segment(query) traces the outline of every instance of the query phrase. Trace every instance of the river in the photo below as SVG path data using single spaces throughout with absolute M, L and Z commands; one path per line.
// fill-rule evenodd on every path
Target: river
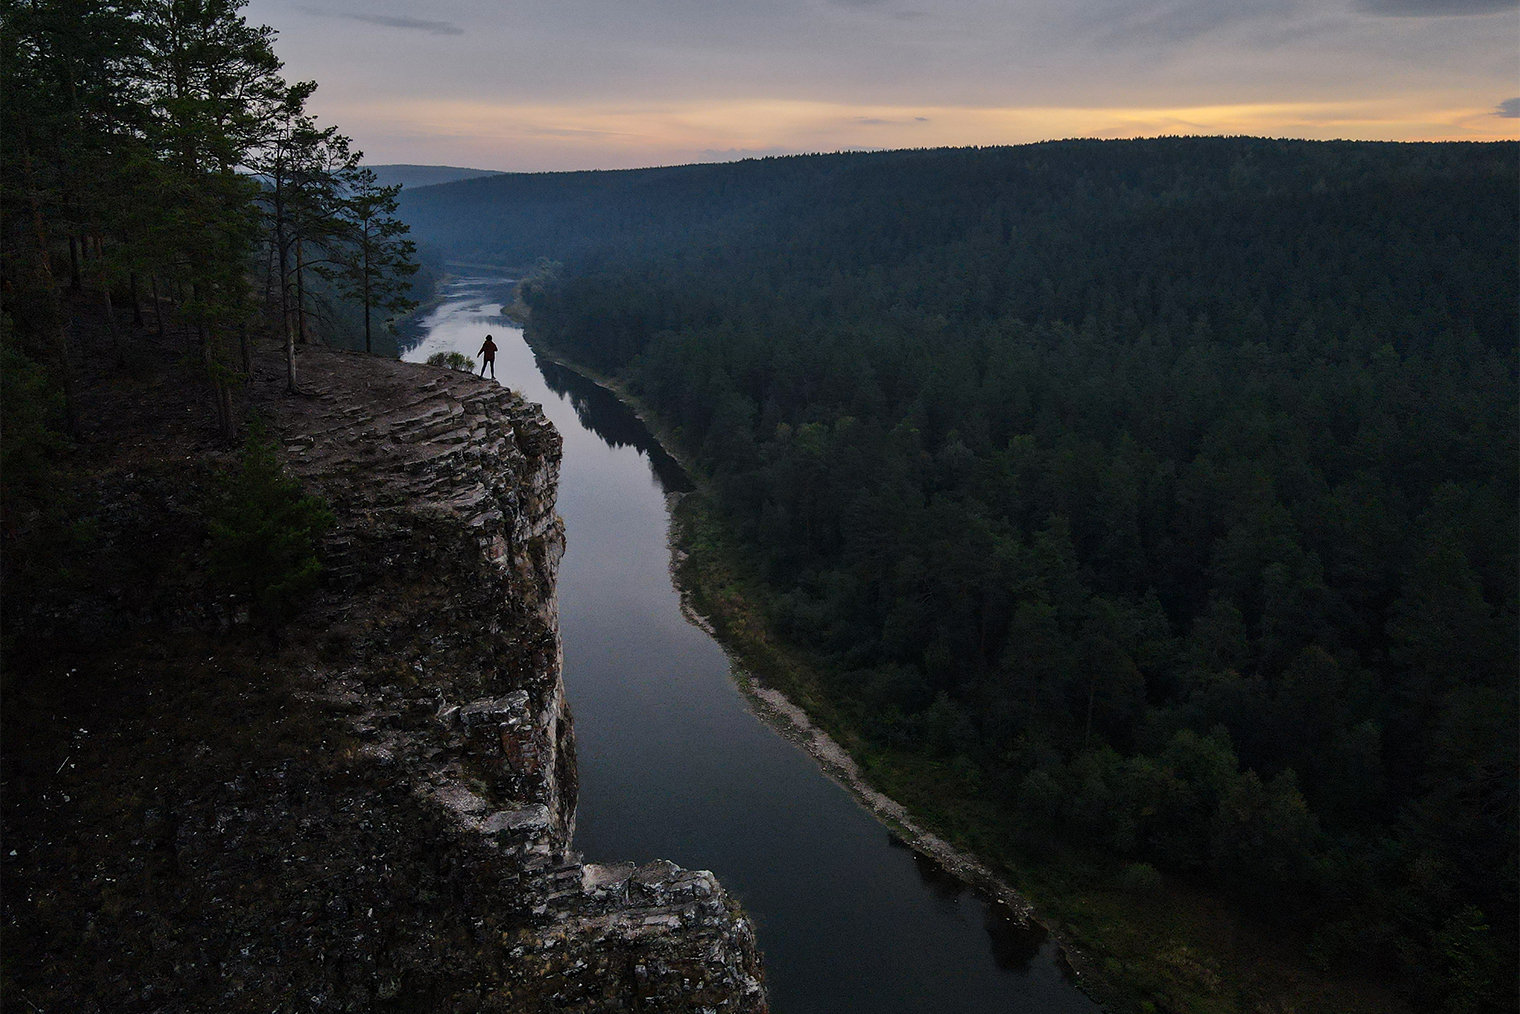
M 667 490 L 684 488 L 685 478 L 635 416 L 607 392 L 559 366 L 538 362 L 519 330 L 499 315 L 505 283 L 498 279 L 458 279 L 449 285 L 444 303 L 421 320 L 421 341 L 402 356 L 410 362 L 451 350 L 473 357 L 488 332 L 497 342 L 496 378 L 539 404 L 565 440 L 558 501 L 568 544 L 558 582 L 567 697 L 575 715 L 581 789 L 575 845 L 591 862 L 670 860 L 686 867 L 713 870 L 756 923 L 774 1014 L 1040 1012 L 1044 1014 L 1088 1014 L 1099 1009 L 1063 975 L 1042 929 L 1021 929 L 1001 906 L 986 900 L 901 844 L 805 753 L 757 719 L 732 680 L 729 660 L 713 639 L 683 616 L 669 566 Z

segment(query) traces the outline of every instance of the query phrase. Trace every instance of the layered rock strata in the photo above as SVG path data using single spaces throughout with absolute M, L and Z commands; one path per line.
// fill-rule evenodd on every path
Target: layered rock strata
M 446 816 L 451 831 L 445 844 L 470 906 L 490 914 L 491 931 L 468 942 L 497 951 L 483 962 L 493 977 L 476 992 L 482 1009 L 764 1011 L 765 1001 L 752 927 L 712 874 L 658 862 L 642 866 L 585 864 L 572 847 L 576 799 L 574 732 L 563 686 L 554 584 L 565 536 L 554 506 L 561 440 L 537 408 L 506 388 L 457 372 L 335 352 L 311 351 L 301 360 L 308 397 L 255 396 L 256 406 L 284 444 L 289 469 L 328 499 L 338 520 L 322 549 L 332 588 L 313 620 L 332 665 L 313 665 L 301 698 L 347 728 L 354 741 L 351 762 L 409 790 L 413 804 Z

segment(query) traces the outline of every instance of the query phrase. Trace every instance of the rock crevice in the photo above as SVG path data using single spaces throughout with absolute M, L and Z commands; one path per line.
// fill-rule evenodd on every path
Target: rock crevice
M 482 992 L 484 1007 L 500 1009 L 764 1011 L 765 1000 L 753 928 L 713 875 L 656 861 L 642 866 L 586 864 L 573 848 L 576 796 L 573 720 L 564 696 L 554 582 L 565 543 L 563 525 L 554 508 L 562 442 L 538 408 L 505 388 L 461 373 L 336 352 L 314 351 L 302 355 L 311 397 L 290 399 L 269 395 L 260 407 L 283 442 L 289 469 L 330 501 L 338 523 L 322 547 L 330 587 L 310 626 L 326 638 L 328 666 L 313 666 L 303 697 L 345 726 L 357 743 L 354 759 L 410 786 L 413 797 L 449 820 L 468 880 L 500 922 L 490 946 L 502 949 L 500 979 Z

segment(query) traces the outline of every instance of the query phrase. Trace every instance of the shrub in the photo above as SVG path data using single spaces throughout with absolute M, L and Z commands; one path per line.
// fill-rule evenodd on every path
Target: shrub
M 426 361 L 427 365 L 444 367 L 463 372 L 469 372 L 473 373 L 475 366 L 474 362 L 468 357 L 456 351 L 434 353 Z
M 1136 895 L 1147 896 L 1159 893 L 1162 888 L 1162 878 L 1158 871 L 1152 866 L 1146 863 L 1130 863 L 1125 866 L 1122 879 L 1123 886 L 1126 891 Z
M 0 340 L 0 434 L 0 464 L 7 513 L 18 507 L 35 506 L 36 501 L 49 499 L 55 460 L 65 447 L 65 440 L 52 424 L 62 415 L 62 398 L 42 367 L 27 357 L 10 342 L 9 321 L 7 317 L 4 322 L 5 337 Z
M 315 549 L 315 540 L 335 522 L 323 499 L 303 493 L 297 480 L 285 474 L 278 460 L 274 443 L 257 421 L 250 428 L 237 468 L 224 475 L 208 521 L 212 540 L 210 567 L 213 578 L 228 590 L 246 597 L 258 620 L 273 628 L 294 614 L 303 595 L 315 587 L 322 568 Z

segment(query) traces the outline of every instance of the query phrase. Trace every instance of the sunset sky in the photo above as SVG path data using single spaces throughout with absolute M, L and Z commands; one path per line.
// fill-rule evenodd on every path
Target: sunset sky
M 252 0 L 245 16 L 276 28 L 287 77 L 320 81 L 312 110 L 353 137 L 373 163 L 408 162 L 512 170 L 621 168 L 807 151 L 1017 143 L 1053 138 L 1245 133 L 1266 136 L 1406 140 L 1515 138 L 1520 132 L 1520 0 L 877 0 L 436 0 L 426 5 L 380 0 Z

